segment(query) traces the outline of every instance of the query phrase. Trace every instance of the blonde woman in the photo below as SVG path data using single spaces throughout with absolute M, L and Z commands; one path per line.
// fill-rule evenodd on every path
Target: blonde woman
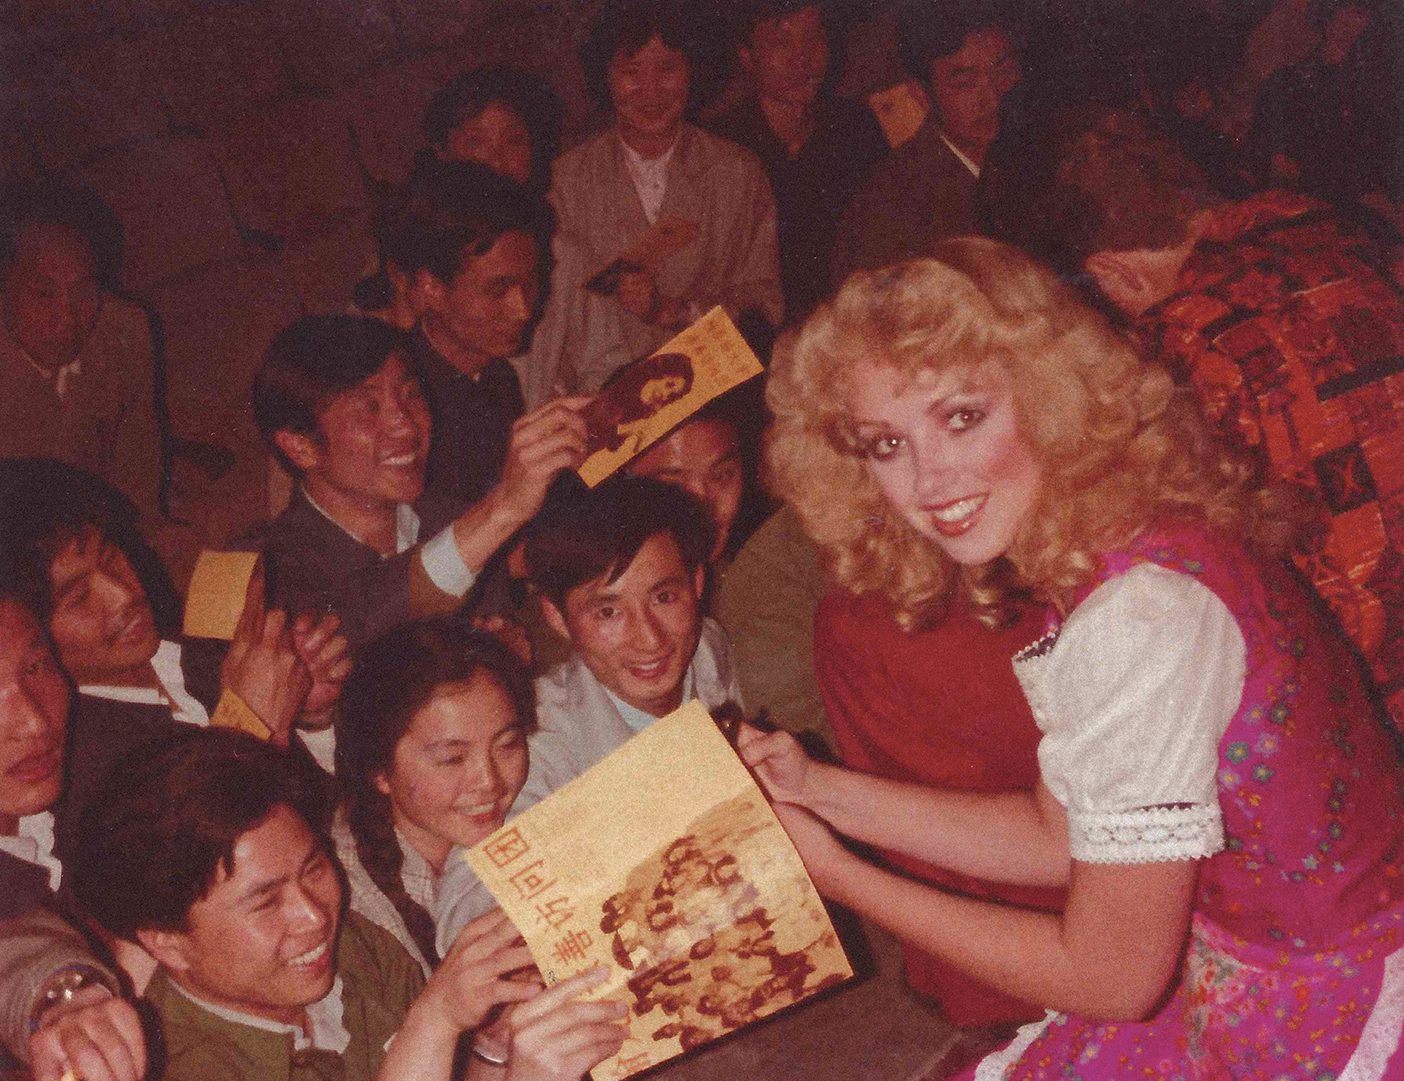
M 773 477 L 850 591 L 880 594 L 913 626 L 962 593 L 993 622 L 1013 591 L 1030 591 L 1048 604 L 1048 633 L 1014 660 L 1042 734 L 1036 790 L 1011 796 L 956 793 L 873 778 L 810 761 L 788 735 L 745 730 L 742 742 L 821 891 L 997 988 L 1049 1007 L 1049 1016 L 973 1068 L 975 1078 L 1397 1078 L 1404 997 L 1401 768 L 1348 650 L 1272 553 L 1288 540 L 1265 493 L 1250 490 L 1245 471 L 1210 441 L 1187 401 L 1066 286 L 1011 248 L 968 239 L 942 247 L 934 259 L 855 276 L 776 358 L 768 398 L 777 418 L 769 454 Z M 1061 916 L 957 897 L 888 873 L 849 853 L 833 832 L 993 881 L 1068 887 Z

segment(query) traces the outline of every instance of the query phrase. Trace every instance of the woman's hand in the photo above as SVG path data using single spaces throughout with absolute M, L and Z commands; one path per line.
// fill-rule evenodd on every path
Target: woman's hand
M 768 796 L 774 802 L 810 807 L 809 786 L 817 766 L 792 734 L 784 731 L 763 732 L 749 724 L 741 723 L 737 732 L 736 745 L 743 759 L 761 781 Z
M 510 1017 L 511 1047 L 506 1081 L 576 1081 L 605 1058 L 619 1051 L 627 1032 L 623 1023 L 628 1014 L 627 1005 L 616 1000 L 580 1001 L 576 996 L 603 983 L 608 976 L 608 968 L 598 966 L 590 970 L 560 982 L 513 1011 Z
M 507 974 L 533 966 L 531 955 L 509 918 L 499 909 L 473 920 L 463 927 L 441 964 L 431 977 L 421 996 L 435 1005 L 441 1016 L 458 1031 L 473 1030 L 482 1024 L 494 1007 L 505 1003 L 526 1001 L 537 995 L 541 988 L 539 982 L 510 979 Z
M 788 803 L 775 803 L 772 808 L 799 855 L 807 871 L 820 893 L 829 896 L 836 892 L 836 886 L 846 869 L 856 858 L 841 845 L 831 830 L 817 817 L 807 810 Z

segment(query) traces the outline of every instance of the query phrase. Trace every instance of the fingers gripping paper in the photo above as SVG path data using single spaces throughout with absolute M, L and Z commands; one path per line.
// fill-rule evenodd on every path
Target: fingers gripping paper
M 617 1081 L 787 1007 L 851 976 L 853 972 L 803 865 L 761 792 L 701 704 L 692 702 L 650 726 L 592 769 L 505 826 L 468 853 L 467 860 L 520 929 L 548 984 L 603 963 L 612 977 L 590 997 L 623 998 L 629 1005 L 629 1034 L 620 1052 L 591 1071 L 595 1081 Z
M 717 306 L 664 345 L 657 353 L 624 366 L 585 409 L 589 454 L 577 472 L 592 489 L 719 395 L 763 371 L 759 360 L 723 309 Z

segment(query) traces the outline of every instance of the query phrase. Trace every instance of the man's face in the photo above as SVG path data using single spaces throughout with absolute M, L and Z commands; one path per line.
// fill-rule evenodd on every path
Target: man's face
M 318 438 L 294 435 L 278 441 L 301 471 L 315 499 L 334 517 L 341 508 L 382 509 L 404 503 L 412 503 L 422 494 L 431 430 L 430 414 L 418 378 L 400 355 L 391 354 L 379 370 L 354 388 L 336 395 L 318 413 Z
M 62 773 L 65 726 L 70 697 L 68 685 L 30 608 L 14 600 L 0 601 L 0 833 L 10 832 L 19 818 L 46 810 L 58 797 Z
M 697 646 L 700 632 L 701 569 L 689 573 L 672 535 L 659 532 L 646 540 L 626 570 L 611 583 L 605 575 L 568 591 L 564 614 L 548 601 L 543 605 L 549 624 L 570 640 L 574 649 L 601 684 L 634 707 L 659 717 L 680 705 L 683 679 Z
M 46 368 L 57 368 L 76 359 L 96 323 L 102 296 L 93 255 L 85 241 L 71 228 L 55 225 L 29 225 L 21 228 L 16 239 L 14 260 L 4 271 L 4 318 L 10 333 L 35 362 Z
M 970 33 L 956 53 L 933 59 L 931 66 L 931 88 L 933 101 L 943 133 L 954 144 L 980 164 L 999 131 L 999 106 L 1004 97 L 1020 80 L 1022 72 L 1011 42 L 1004 32 L 996 28 L 987 28 Z
M 424 294 L 427 314 L 435 334 L 445 339 L 454 363 L 467 359 L 477 368 L 495 359 L 510 357 L 521 351 L 524 335 L 532 319 L 540 289 L 536 240 L 525 232 L 507 232 L 483 256 L 464 256 L 460 271 L 451 282 L 444 283 L 426 273 Z
M 300 815 L 281 804 L 261 823 L 243 834 L 235 844 L 231 867 L 218 873 L 207 894 L 192 905 L 183 931 L 138 932 L 140 939 L 180 985 L 209 1003 L 283 1023 L 301 1024 L 304 1008 L 326 996 L 334 981 L 341 889 L 333 863 Z
M 743 64 L 755 82 L 757 94 L 760 100 L 794 108 L 806 108 L 814 101 L 822 84 L 829 61 L 829 45 L 820 7 L 815 5 L 757 23 L 748 45 L 741 46 L 738 51 Z
M 129 683 L 131 674 L 149 664 L 160 642 L 154 619 L 143 585 L 124 552 L 95 526 L 85 526 L 51 561 L 48 575 L 53 602 L 49 630 L 63 666 L 77 684 Z
M 743 474 L 738 440 L 734 426 L 720 419 L 705 418 L 690 421 L 677 429 L 667 438 L 656 443 L 628 464 L 627 471 L 630 475 L 648 477 L 684 488 L 707 508 L 716 536 L 712 559 L 724 550 L 738 512 L 743 488 Z

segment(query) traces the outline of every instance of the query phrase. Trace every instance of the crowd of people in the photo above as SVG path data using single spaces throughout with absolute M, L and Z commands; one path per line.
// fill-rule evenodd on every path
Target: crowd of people
M 0 199 L 0 507 L 0 1066 L 22 1064 L 36 1081 L 241 1078 L 575 1080 L 621 1047 L 627 1011 L 594 968 L 543 988 L 524 943 L 461 854 L 688 700 L 746 718 L 734 739 L 822 894 L 901 939 L 908 982 L 963 1030 L 936 1078 L 1381 1079 L 1404 1076 L 1404 305 L 1398 6 L 1385 0 L 1186 4 L 1097 29 L 993 0 L 910 0 L 897 10 L 894 41 L 923 121 L 903 138 L 835 87 L 861 11 L 823 0 L 739 3 L 726 38 L 739 81 L 720 103 L 717 29 L 687 0 L 606 0 L 580 49 L 587 85 L 609 118 L 602 131 L 561 152 L 560 103 L 542 81 L 508 68 L 475 69 L 445 85 L 423 117 L 424 149 L 375 217 L 376 259 L 342 312 L 303 316 L 270 342 L 250 392 L 252 416 L 289 495 L 275 515 L 227 547 L 260 554 L 231 641 L 181 636 L 179 591 L 151 548 L 171 456 L 144 317 L 116 292 L 121 229 L 96 196 L 48 177 Z M 599 441 L 589 413 L 595 392 L 719 304 L 763 360 L 764 375 L 708 403 L 592 489 L 575 472 Z

